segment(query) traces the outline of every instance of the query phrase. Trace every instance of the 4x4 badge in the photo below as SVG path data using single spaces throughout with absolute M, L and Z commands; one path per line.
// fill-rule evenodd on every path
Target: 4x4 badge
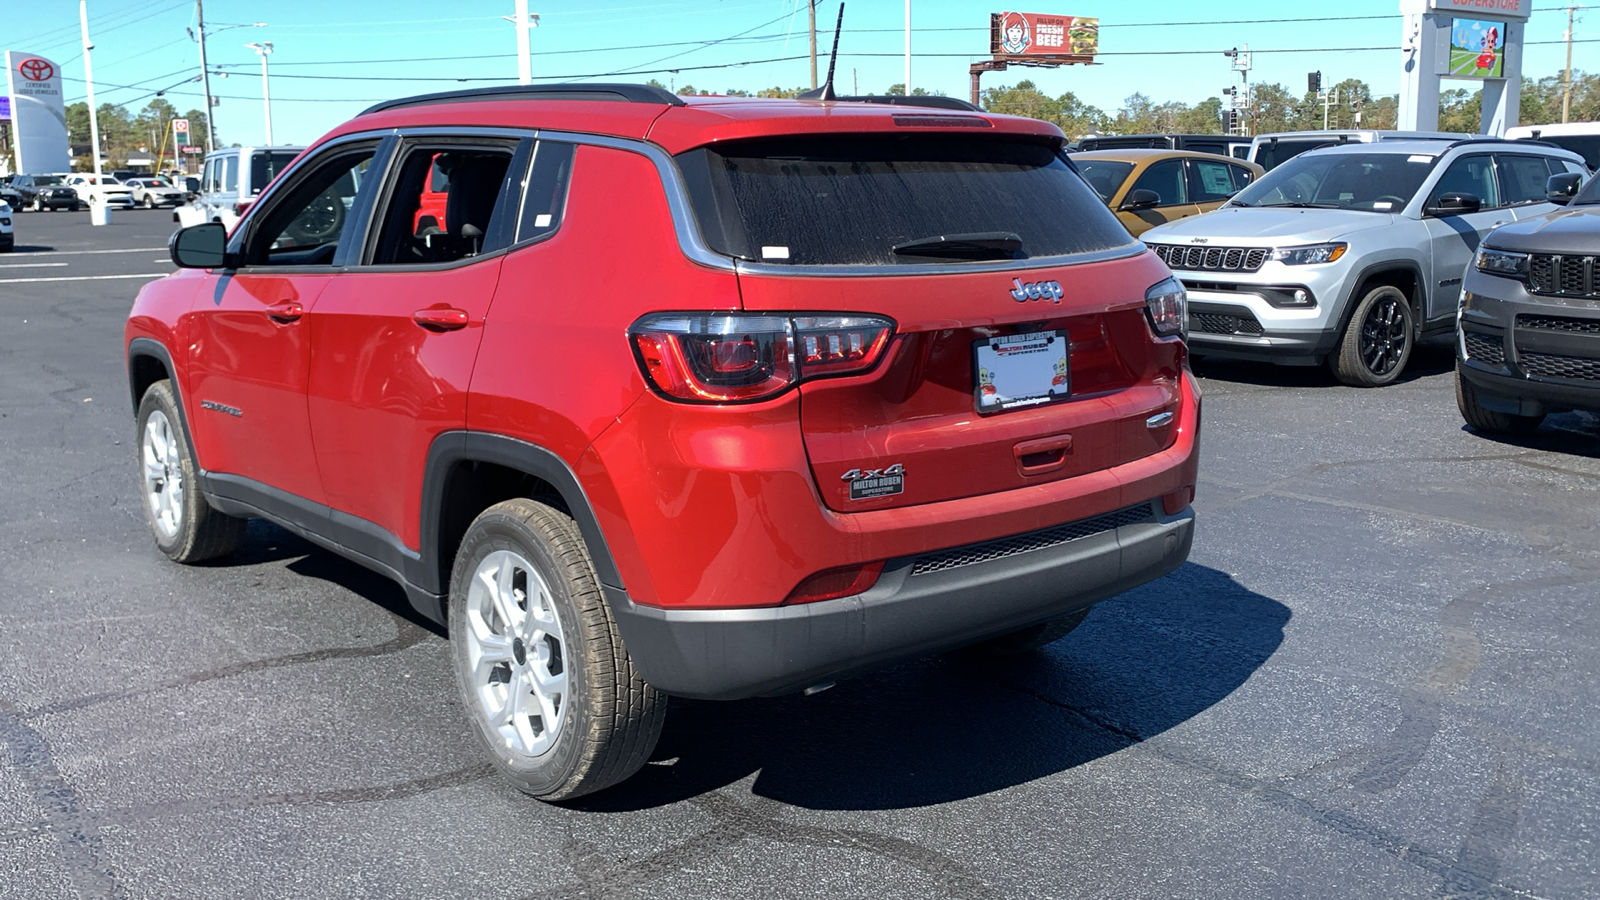
M 863 500 L 901 494 L 904 486 L 904 466 L 897 463 L 882 469 L 867 469 L 853 468 L 842 475 L 840 479 L 849 483 L 849 500 Z

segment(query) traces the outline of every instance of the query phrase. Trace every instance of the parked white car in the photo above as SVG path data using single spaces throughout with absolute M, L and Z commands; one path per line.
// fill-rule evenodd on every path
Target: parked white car
M 165 179 L 157 176 L 141 176 L 127 180 L 123 183 L 131 189 L 133 203 L 148 209 L 154 209 L 161 206 L 169 206 L 176 207 L 185 201 L 186 195 L 183 190 L 174 186 Z
M 77 191 L 81 204 L 103 204 L 115 207 L 132 207 L 134 202 L 131 189 L 119 181 L 115 176 L 107 175 L 97 176 L 91 173 L 76 173 L 68 178 L 67 184 Z
M 12 207 L 3 200 L 0 200 L 0 252 L 11 252 L 14 247 L 14 234 L 12 222 Z

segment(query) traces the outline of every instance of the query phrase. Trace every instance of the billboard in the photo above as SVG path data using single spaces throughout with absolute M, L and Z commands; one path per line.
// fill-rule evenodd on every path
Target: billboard
M 24 174 L 67 172 L 71 169 L 60 66 L 52 61 L 35 54 L 6 51 L 7 91 L 10 100 L 13 137 L 16 150 L 16 172 Z
M 188 119 L 183 118 L 172 119 L 172 123 L 174 134 L 174 142 L 175 146 L 182 148 L 190 145 L 190 123 Z
M 1450 30 L 1450 45 L 1447 76 L 1463 78 L 1502 78 L 1507 23 L 1500 21 L 1452 18 Z
M 1533 0 L 1428 0 L 1428 7 L 1431 11 L 1464 14 L 1488 15 L 1500 18 L 1528 19 L 1533 9 Z
M 1098 19 L 1081 17 L 1014 12 L 991 13 L 991 52 L 995 58 L 1018 62 L 1062 60 L 1090 62 L 1098 51 Z

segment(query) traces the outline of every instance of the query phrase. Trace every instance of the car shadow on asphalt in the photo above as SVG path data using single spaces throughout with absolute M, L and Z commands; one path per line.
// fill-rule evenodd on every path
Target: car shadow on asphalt
M 1288 366 L 1259 361 L 1234 360 L 1206 357 L 1193 361 L 1193 370 L 1199 377 L 1267 387 L 1311 388 L 1318 387 L 1342 387 L 1326 365 L 1306 366 Z M 1405 369 L 1393 384 L 1402 384 L 1452 371 L 1455 363 L 1455 347 L 1453 341 L 1431 340 L 1415 346 Z
M 1502 435 L 1479 431 L 1464 424 L 1461 430 L 1476 437 L 1511 447 L 1589 458 L 1600 458 L 1600 415 L 1587 412 L 1569 412 L 1548 416 L 1535 433 L 1522 436 Z
M 318 579 L 341 587 L 401 618 L 442 638 L 446 636 L 445 629 L 419 613 L 412 607 L 403 589 L 393 580 L 314 544 L 275 524 L 259 519 L 250 519 L 246 541 L 230 556 L 197 565 L 230 568 L 270 563 L 285 563 L 284 568 L 300 576 Z
M 1210 709 L 1241 687 L 1280 645 L 1291 612 L 1284 604 L 1244 588 L 1223 572 L 1190 563 L 1163 579 L 1097 605 L 1080 628 L 1044 650 L 995 662 L 936 657 L 845 682 L 822 694 L 729 702 L 674 700 L 652 763 L 622 785 L 565 805 L 592 812 L 634 811 L 691 799 L 755 775 L 754 794 L 812 810 L 908 809 L 970 798 L 1058 774 L 1150 739 Z

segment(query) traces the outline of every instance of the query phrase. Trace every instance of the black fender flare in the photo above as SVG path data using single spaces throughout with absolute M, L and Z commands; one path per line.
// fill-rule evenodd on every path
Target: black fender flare
M 439 434 L 430 446 L 424 471 L 420 512 L 419 547 L 424 565 L 422 588 L 441 596 L 449 593 L 448 576 L 440 577 L 442 559 L 440 525 L 449 472 L 457 465 L 466 462 L 484 462 L 523 472 L 547 482 L 559 494 L 579 528 L 602 585 L 608 595 L 624 592 L 624 585 L 590 502 L 574 472 L 559 456 L 545 448 L 522 440 L 488 432 L 451 431 Z
M 1392 260 L 1370 264 L 1359 271 L 1350 280 L 1349 292 L 1344 299 L 1344 307 L 1339 314 L 1336 335 L 1342 336 L 1348 327 L 1355 308 L 1360 300 L 1358 293 L 1370 277 L 1388 271 L 1406 271 L 1412 275 L 1416 288 L 1416 296 L 1410 298 L 1415 313 L 1417 333 L 1421 335 L 1427 331 L 1426 313 L 1429 287 L 1418 264 L 1411 260 Z
M 136 337 L 128 343 L 126 354 L 127 375 L 133 410 L 136 416 L 143 396 L 137 390 L 136 362 L 140 357 L 154 358 L 161 363 L 168 374 L 168 379 L 177 402 L 179 414 L 185 433 L 192 435 L 187 422 L 187 412 L 181 388 L 178 382 L 177 370 L 168 349 L 157 340 L 147 337 Z

